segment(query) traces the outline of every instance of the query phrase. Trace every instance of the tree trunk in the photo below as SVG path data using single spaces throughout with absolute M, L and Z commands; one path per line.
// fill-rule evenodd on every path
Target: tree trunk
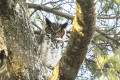
M 59 63 L 55 68 L 53 73 L 53 77 L 52 75 L 51 80 L 75 80 L 76 77 L 81 65 L 82 65 L 83 62 L 86 56 L 87 51 L 88 47 L 89 44 L 93 34 L 94 30 L 96 17 L 95 8 L 95 4 L 96 4 L 95 0 L 77 0 L 76 5 L 76 15 L 73 22 L 73 27 L 72 31 L 71 36 L 68 43 L 67 48 L 62 57 Z
M 1 66 L 0 71 L 2 71 L 0 75 L 0 79 L 3 80 L 19 80 L 17 79 L 25 80 L 29 80 L 31 77 L 32 72 L 31 72 L 34 65 L 34 62 L 33 53 L 34 55 L 38 52 L 36 52 L 37 47 L 35 43 L 33 31 L 28 18 L 26 14 L 27 12 L 24 0 L 1 0 L 0 3 L 1 8 L 0 9 L 0 47 L 1 45 L 0 49 L 1 51 L 5 51 L 5 53 L 1 54 L 0 53 L 0 57 L 2 55 L 5 57 L 2 57 L 1 61 L 3 61 L 2 68 Z M 33 59 L 31 59 L 32 57 Z M 31 64 L 28 64 L 29 63 Z

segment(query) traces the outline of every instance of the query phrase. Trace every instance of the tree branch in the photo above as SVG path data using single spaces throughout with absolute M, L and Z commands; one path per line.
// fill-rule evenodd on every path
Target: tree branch
M 74 16 L 71 15 L 67 13 L 62 12 L 53 8 L 42 5 L 35 4 L 31 3 L 27 3 L 28 7 L 29 8 L 33 8 L 38 10 L 42 10 L 48 12 L 58 15 L 62 17 L 64 17 L 68 19 L 73 20 Z M 110 17 L 112 16 L 108 17 L 102 16 L 97 16 L 97 19 L 116 19 L 114 18 L 120 19 L 120 16 L 114 16 Z
M 95 31 L 102 35 L 108 39 L 109 39 L 115 42 L 120 45 L 119 40 L 118 40 L 107 35 L 106 34 L 95 27 Z
M 64 17 L 68 19 L 73 20 L 73 16 L 69 15 L 71 14 L 60 12 L 62 11 L 56 10 L 55 9 L 42 5 L 35 4 L 27 3 L 28 7 L 29 8 L 33 8 L 39 10 L 44 10 L 44 11 L 52 13 L 58 15 L 62 17 Z
M 112 16 L 108 17 L 102 16 L 97 16 L 97 19 L 116 19 L 114 18 L 120 19 L 120 16 L 114 16 L 110 17 Z

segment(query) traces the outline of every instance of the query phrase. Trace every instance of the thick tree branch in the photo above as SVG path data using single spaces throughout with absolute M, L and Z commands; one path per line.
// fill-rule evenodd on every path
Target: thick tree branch
M 39 10 L 44 10 L 44 11 L 52 13 L 58 15 L 62 17 L 64 17 L 68 19 L 73 20 L 74 16 L 71 15 L 67 13 L 62 12 L 53 8 L 42 5 L 35 4 L 31 3 L 27 3 L 28 7 L 29 8 L 33 8 Z M 113 17 L 109 16 L 111 17 L 101 16 L 97 16 L 97 19 L 116 19 L 114 18 L 120 19 L 120 16 L 111 16 Z
M 52 76 L 51 80 L 75 80 L 76 77 L 80 67 L 82 64 L 86 56 L 88 46 L 92 37 L 94 30 L 95 23 L 96 21 L 95 4 L 95 0 L 77 0 L 76 7 L 76 15 L 73 22 L 73 28 L 71 34 L 66 50 L 63 55 L 63 56 L 60 61 L 59 63 L 54 70 L 53 76 Z
M 28 7 L 29 8 L 33 8 L 39 10 L 44 10 L 44 11 L 52 13 L 66 18 L 72 20 L 73 20 L 73 16 L 69 15 L 71 14 L 61 12 L 61 11 L 55 9 L 42 5 L 35 4 L 27 3 Z

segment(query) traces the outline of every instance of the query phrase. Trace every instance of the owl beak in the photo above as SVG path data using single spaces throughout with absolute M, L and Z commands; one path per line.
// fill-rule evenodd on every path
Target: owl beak
M 61 36 L 57 35 L 57 32 L 53 32 L 52 35 L 54 38 L 59 38 Z
M 53 32 L 53 36 L 56 36 L 56 32 Z

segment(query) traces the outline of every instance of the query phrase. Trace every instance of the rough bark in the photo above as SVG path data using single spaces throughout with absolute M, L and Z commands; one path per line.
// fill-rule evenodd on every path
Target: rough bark
M 70 39 L 69 40 L 66 51 L 64 52 L 63 56 L 60 61 L 59 63 L 54 70 L 53 75 L 51 78 L 51 80 L 75 80 L 75 79 L 80 67 L 82 64 L 85 58 L 87 51 L 87 49 L 93 34 L 96 20 L 95 5 L 96 4 L 95 0 L 77 0 L 76 5 L 76 15 L 73 22 L 73 27 Z
M 31 59 L 35 53 L 36 46 L 34 38 L 34 35 L 32 29 L 30 25 L 29 20 L 26 14 L 27 13 L 25 5 L 25 1 L 23 0 L 1 0 L 0 3 L 1 8 L 0 9 L 0 47 L 1 45 L 0 50 L 2 50 L 6 52 L 2 55 L 5 57 L 2 57 L 4 62 L 2 65 L 4 67 L 0 67 L 0 71 L 2 71 L 2 73 L 0 75 L 0 80 L 16 80 L 20 79 L 23 80 L 27 80 L 31 77 L 30 72 L 31 69 L 32 71 L 32 66 L 34 65 L 33 61 L 35 60 Z M 28 64 L 29 63 L 31 64 Z

